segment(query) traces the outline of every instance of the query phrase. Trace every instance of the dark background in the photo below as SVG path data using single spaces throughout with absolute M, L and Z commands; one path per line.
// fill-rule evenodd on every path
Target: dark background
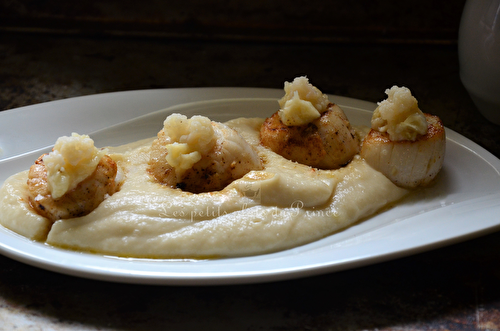
M 2 0 L 2 27 L 13 30 L 62 33 L 70 35 L 77 35 L 170 38 L 198 40 L 313 42 L 425 43 L 451 44 L 455 42 L 458 24 L 465 0 L 445 1 L 419 0 L 395 1 L 391 0 L 371 1 L 364 0 L 356 1 L 286 0 L 265 1 L 261 0 L 247 1 L 215 1 L 211 0 L 169 1 L 152 0 L 140 1 L 121 1 L 113 0 L 72 2 L 59 0 L 45 1 Z
M 324 92 L 376 102 L 385 98 L 384 90 L 395 84 L 408 86 L 417 98 L 422 110 L 440 116 L 446 126 L 474 141 L 498 157 L 500 153 L 500 130 L 481 116 L 460 82 L 457 49 L 458 28 L 465 1 L 424 0 L 386 1 L 157 1 L 37 1 L 1 0 L 0 5 L 0 111 L 37 103 L 90 94 L 139 89 L 189 87 L 260 87 L 281 89 L 284 81 L 304 74 Z M 198 329 L 221 330 L 500 330 L 500 233 L 493 234 L 413 256 L 375 265 L 322 276 L 265 284 L 213 287 L 156 287 L 105 283 L 56 274 L 0 257 L 0 325 L 22 327 L 22 321 L 44 320 L 49 327 L 66 329 L 131 330 Z

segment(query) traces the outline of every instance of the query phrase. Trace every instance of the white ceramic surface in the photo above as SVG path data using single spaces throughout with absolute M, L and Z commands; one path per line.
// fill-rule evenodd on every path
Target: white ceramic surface
M 249 257 L 193 261 L 126 259 L 67 251 L 31 241 L 0 227 L 0 253 L 25 263 L 61 273 L 95 279 L 131 283 L 181 285 L 200 285 L 250 283 L 287 279 L 343 270 L 417 253 L 498 230 L 500 224 L 500 160 L 469 140 L 447 128 L 447 149 L 444 166 L 435 186 L 419 193 L 411 200 L 338 233 L 312 243 L 281 252 Z M 72 132 L 91 133 L 98 146 L 116 145 L 155 135 L 165 117 L 172 112 L 181 112 L 188 115 L 203 114 L 221 122 L 236 117 L 268 116 L 277 110 L 277 99 L 282 96 L 282 90 L 239 88 L 202 88 L 134 91 L 81 97 L 20 108 L 0 113 L 0 146 L 7 152 L 0 161 L 0 184 L 10 175 L 28 167 L 40 153 L 49 149 L 59 135 L 67 135 Z M 368 124 L 376 104 L 337 96 L 330 96 L 330 100 L 340 104 L 353 124 Z M 34 130 L 36 139 L 26 137 L 28 130 Z M 30 123 L 24 122 L 27 117 L 31 119 Z
M 459 32 L 459 50 L 460 74 L 462 82 L 476 105 L 480 111 L 487 119 L 496 124 L 500 124 L 500 0 L 468 0 L 465 5 L 461 20 Z

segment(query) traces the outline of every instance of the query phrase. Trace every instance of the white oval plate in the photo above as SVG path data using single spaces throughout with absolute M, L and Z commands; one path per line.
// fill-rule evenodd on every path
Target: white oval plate
M 131 283 L 175 285 L 201 285 L 251 283 L 288 279 L 344 270 L 409 255 L 471 238 L 498 230 L 500 223 L 500 160 L 476 144 L 447 128 L 447 147 L 444 166 L 434 186 L 419 193 L 416 198 L 337 233 L 312 243 L 277 253 L 248 257 L 193 261 L 126 259 L 63 250 L 29 240 L 0 226 L 0 252 L 4 255 L 25 263 L 56 272 L 94 279 Z M 49 150 L 58 137 L 73 132 L 90 133 L 98 146 L 114 146 L 156 135 L 168 113 L 179 112 L 188 115 L 201 114 L 219 122 L 238 117 L 267 117 L 277 110 L 277 99 L 283 95 L 282 90 L 250 88 L 195 88 L 188 89 L 145 90 L 94 95 L 51 102 L 0 112 L 0 184 L 12 174 L 28 168 L 40 154 Z M 376 104 L 338 96 L 330 96 L 330 100 L 339 104 L 354 125 L 368 125 Z

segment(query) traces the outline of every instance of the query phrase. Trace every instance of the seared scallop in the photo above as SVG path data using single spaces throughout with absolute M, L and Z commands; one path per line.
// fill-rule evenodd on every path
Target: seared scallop
M 410 140 L 391 141 L 388 133 L 379 131 L 372 129 L 364 140 L 360 154 L 373 168 L 381 172 L 398 186 L 406 188 L 413 188 L 428 185 L 436 176 L 442 167 L 444 159 L 446 138 L 444 127 L 440 119 L 436 116 L 424 114 L 428 125 L 426 134 L 418 136 L 414 141 Z
M 179 114 L 173 114 L 166 119 L 164 128 L 158 133 L 157 138 L 152 144 L 148 171 L 160 183 L 194 193 L 217 191 L 221 190 L 233 181 L 242 177 L 250 171 L 262 169 L 261 161 L 255 150 L 234 130 L 223 124 L 210 121 L 207 117 L 195 116 L 191 119 Z
M 47 177 L 47 170 L 43 159 L 46 153 L 37 159 L 30 169 L 27 183 L 29 192 L 29 202 L 32 207 L 38 214 L 47 218 L 53 221 L 60 219 L 64 219 L 82 216 L 88 214 L 96 208 L 106 197 L 115 193 L 118 188 L 115 178 L 117 173 L 117 165 L 109 156 L 105 155 L 99 161 L 96 168 L 90 175 L 60 197 L 56 199 L 52 197 Z
M 261 144 L 269 148 L 276 153 L 290 160 L 321 169 L 336 169 L 348 164 L 359 151 L 359 141 L 347 118 L 342 110 L 338 105 L 330 103 L 320 117 L 305 125 L 293 126 L 286 126 L 281 120 L 278 112 L 267 118 L 261 127 L 260 134 Z

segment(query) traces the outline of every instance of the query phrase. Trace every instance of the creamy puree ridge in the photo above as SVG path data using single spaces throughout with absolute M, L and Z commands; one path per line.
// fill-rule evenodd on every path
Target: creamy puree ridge
M 50 227 L 50 222 L 35 213 L 27 203 L 27 170 L 9 178 L 0 190 L 0 221 L 2 225 L 24 236 L 56 246 L 116 256 L 146 258 L 180 258 L 245 256 L 267 253 L 295 247 L 320 239 L 371 215 L 389 203 L 397 201 L 407 194 L 408 190 L 397 187 L 383 175 L 373 169 L 360 157 L 356 156 L 350 164 L 338 170 L 319 170 L 287 160 L 259 144 L 259 130 L 264 118 L 240 118 L 225 123 L 239 132 L 256 150 L 263 161 L 264 170 L 250 172 L 242 178 L 235 181 L 221 191 L 196 194 L 170 188 L 155 182 L 147 172 L 147 166 L 152 139 L 118 147 L 109 147 L 109 154 L 125 172 L 125 180 L 120 190 L 105 200 L 90 214 L 78 218 L 58 220 Z

